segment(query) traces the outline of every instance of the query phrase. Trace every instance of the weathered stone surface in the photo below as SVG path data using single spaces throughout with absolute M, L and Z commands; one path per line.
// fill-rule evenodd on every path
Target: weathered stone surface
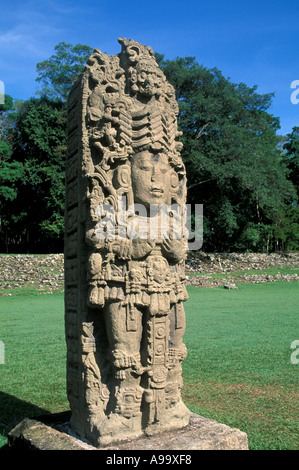
M 0 276 L 1 280 L 0 289 L 2 295 L 7 295 L 7 291 L 10 290 L 10 295 L 13 291 L 13 289 L 24 288 L 37 291 L 41 293 L 51 293 L 55 291 L 63 292 L 64 276 L 64 258 L 63 254 L 35 255 L 23 255 L 17 254 L 15 255 L 0 255 Z
M 71 436 L 57 430 L 37 420 L 27 418 L 18 424 L 8 435 L 8 444 L 10 449 L 31 450 L 94 450 L 94 447 L 87 444 L 82 441 L 78 440 Z
M 71 436 L 65 432 L 59 431 L 50 426 L 35 420 L 25 419 L 15 428 L 10 432 L 9 439 L 9 444 L 11 448 L 21 448 L 31 450 L 107 450 L 158 451 L 166 450 L 171 451 L 214 450 L 248 450 L 248 443 L 246 433 L 209 419 L 204 418 L 195 414 L 191 413 L 190 422 L 188 426 L 178 430 L 156 434 L 153 436 L 136 439 L 102 448 L 97 448 Z M 68 428 L 66 423 L 64 429 Z
M 187 246 L 183 226 L 183 209 L 186 199 L 186 174 L 180 153 L 182 146 L 177 125 L 178 106 L 175 97 L 175 92 L 158 66 L 152 48 L 120 37 L 121 53 L 111 57 L 96 49 L 89 58 L 83 73 L 71 90 L 68 102 L 68 156 L 66 170 L 65 267 L 65 310 L 67 349 L 67 390 L 72 413 L 71 426 L 82 438 L 87 438 L 96 445 L 107 445 L 119 440 L 183 427 L 188 424 L 190 413 L 182 401 L 181 394 L 182 383 L 181 364 L 186 356 L 186 348 L 183 342 L 185 327 L 185 315 L 183 303 L 188 297 L 184 270 Z
M 299 268 L 299 253 L 294 252 L 286 253 L 282 252 L 272 253 L 221 253 L 189 252 L 186 261 L 186 272 L 189 273 L 195 272 L 208 274 L 233 273 L 239 271 L 243 271 L 245 275 L 247 270 L 262 270 L 272 268 L 281 268 L 288 267 Z
M 106 448 L 108 449 L 123 450 L 137 450 L 141 449 L 146 450 L 233 450 L 248 450 L 248 445 L 247 434 L 239 430 L 200 416 L 191 413 L 190 418 L 190 422 L 188 426 L 184 428 L 170 432 L 163 432 L 149 438 L 140 438 L 136 440 L 116 446 Z
M 229 290 L 234 289 L 238 289 L 238 287 L 233 283 L 228 283 L 230 284 L 226 284 L 223 286 L 224 288 Z

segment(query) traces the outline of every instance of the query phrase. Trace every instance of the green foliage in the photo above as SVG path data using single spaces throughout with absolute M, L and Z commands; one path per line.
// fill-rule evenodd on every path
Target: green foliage
M 163 55 L 156 53 L 156 59 L 170 82 L 174 85 L 180 109 L 178 123 L 183 133 L 183 159 L 186 165 L 188 185 L 188 202 L 192 204 L 203 204 L 203 250 L 208 251 L 246 250 L 265 251 L 288 249 L 299 249 L 298 233 L 299 167 L 299 127 L 294 127 L 293 132 L 285 137 L 277 135 L 280 120 L 269 113 L 273 97 L 273 93 L 259 94 L 256 86 L 249 87 L 243 83 L 236 84 L 225 78 L 217 68 L 208 69 L 197 63 L 194 57 L 178 58 L 174 60 L 165 60 Z M 42 85 L 41 98 L 18 103 L 5 94 L 5 104 L 0 106 L 0 185 L 2 236 L 0 243 L 2 249 L 29 251 L 62 249 L 64 225 L 64 180 L 66 145 L 66 101 L 70 88 L 82 70 L 92 50 L 89 46 L 79 44 L 73 45 L 62 42 L 55 46 L 54 54 L 47 60 L 37 64 L 38 80 Z
M 3 142 L 0 142 L 0 205 L 3 200 L 6 201 L 10 201 L 14 200 L 17 196 L 17 192 L 16 183 L 19 181 L 23 174 L 23 167 L 22 163 L 15 161 L 10 161 L 6 158 L 2 158 L 4 152 L 10 154 L 10 150 L 7 144 Z
M 246 249 L 248 240 L 251 248 L 267 249 L 267 242 L 262 243 L 261 226 L 270 226 L 293 194 L 293 185 L 288 181 L 285 167 L 280 164 L 281 152 L 277 149 L 278 139 L 276 132 L 279 127 L 279 120 L 268 113 L 272 102 L 273 94 L 258 95 L 256 86 L 250 88 L 243 83 L 235 84 L 223 76 L 219 70 L 215 68 L 210 70 L 198 64 L 193 57 L 180 58 L 165 61 L 160 54 L 156 57 L 168 79 L 175 87 L 180 109 L 179 126 L 183 133 L 183 157 L 186 167 L 188 182 L 188 197 L 190 203 L 202 203 L 204 208 L 205 229 L 204 238 L 204 250 Z
M 299 202 L 299 127 L 294 126 L 292 133 L 286 136 L 287 140 L 284 145 L 284 148 L 286 152 L 285 157 L 285 163 L 289 171 L 289 178 L 295 186 L 297 193 L 297 205 Z
M 9 95 L 5 94 L 4 97 L 4 103 L 0 104 L 0 113 L 6 112 L 12 109 L 13 109 L 13 98 Z
M 0 141 L 0 161 L 7 161 L 11 156 L 11 149 L 9 145 L 5 142 L 4 141 Z
M 42 62 L 38 63 L 36 69 L 38 74 L 37 81 L 42 83 L 42 88 L 39 93 L 53 99 L 59 99 L 66 101 L 69 92 L 73 84 L 83 70 L 87 60 L 93 49 L 86 45 L 78 44 L 74 45 L 63 42 L 61 42 L 55 46 L 55 53 L 48 59 Z
M 11 202 L 17 198 L 18 192 L 18 184 L 23 175 L 23 166 L 21 162 L 18 162 L 12 159 L 12 150 L 7 142 L 0 140 L 0 232 L 5 239 L 7 238 L 7 232 L 11 222 Z
M 281 212 L 281 216 L 277 223 L 273 225 L 273 237 L 277 242 L 281 244 L 280 248 L 287 251 L 298 250 L 299 248 L 299 206 L 293 205 L 293 204 L 283 208 L 285 209 Z
M 13 128 L 16 116 L 15 110 L 17 106 L 13 99 L 10 95 L 4 95 L 5 97 L 4 104 L 0 104 L 0 141 L 9 142 L 10 133 L 12 128 Z
M 23 104 L 20 108 L 14 130 L 14 147 L 12 156 L 16 165 L 20 166 L 23 170 L 18 183 L 18 194 L 10 207 L 10 224 L 5 235 L 6 243 L 8 239 L 12 246 L 17 244 L 21 251 L 43 251 L 43 247 L 48 246 L 48 250 L 63 251 L 64 215 L 64 188 L 66 145 L 66 105 L 61 102 L 54 102 L 45 98 L 41 99 L 31 99 Z

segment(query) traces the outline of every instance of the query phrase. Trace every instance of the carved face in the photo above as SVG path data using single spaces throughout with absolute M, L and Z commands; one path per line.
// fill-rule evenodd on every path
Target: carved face
M 136 69 L 131 71 L 130 84 L 131 82 L 132 91 L 137 92 L 138 90 L 139 95 L 149 99 L 155 95 L 161 95 L 162 80 L 163 81 L 162 73 L 160 71 L 154 70 L 144 64 L 140 64 Z
M 150 71 L 148 71 L 142 70 L 138 75 L 137 83 L 139 88 L 139 93 L 144 96 L 148 96 L 150 97 L 156 94 L 160 86 L 159 80 L 158 76 Z
M 148 208 L 152 204 L 169 204 L 170 186 L 170 177 L 172 170 L 169 164 L 167 154 L 159 153 L 154 154 L 149 151 L 143 151 L 134 155 L 132 162 L 132 187 L 134 195 L 134 201 L 143 205 Z

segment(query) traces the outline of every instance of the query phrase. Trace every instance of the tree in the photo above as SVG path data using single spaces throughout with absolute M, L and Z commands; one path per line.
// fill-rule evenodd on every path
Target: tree
M 287 177 L 291 180 L 295 187 L 297 192 L 297 196 L 296 201 L 298 206 L 299 202 L 299 127 L 295 126 L 292 130 L 292 133 L 287 135 L 286 138 L 287 139 L 284 145 L 285 154 L 284 161 L 289 171 L 289 176 Z
M 191 57 L 167 60 L 160 54 L 156 54 L 157 60 L 168 79 L 175 87 L 180 109 L 178 123 L 183 133 L 183 159 L 186 165 L 188 184 L 188 202 L 204 204 L 204 249 L 213 251 L 234 250 L 253 250 L 292 249 L 299 244 L 296 232 L 298 228 L 298 154 L 299 128 L 294 128 L 292 134 L 287 136 L 282 153 L 283 138 L 276 135 L 280 120 L 269 113 L 274 94 L 259 94 L 256 87 L 249 87 L 242 83 L 236 84 L 225 78 L 217 68 L 207 69 Z M 19 104 L 16 114 L 16 102 L 9 96 L 0 108 L 0 188 L 2 229 L 2 246 L 8 246 L 8 239 L 17 244 L 20 250 L 35 251 L 62 250 L 64 226 L 64 183 L 66 144 L 66 101 L 70 88 L 81 72 L 92 50 L 89 46 L 79 44 L 73 45 L 62 42 L 55 46 L 55 52 L 49 59 L 37 64 L 38 80 L 42 86 L 40 93 L 42 97 Z
M 88 46 L 80 44 L 73 45 L 62 42 L 55 46 L 55 52 L 49 59 L 37 64 L 38 80 L 42 86 L 39 92 L 41 99 L 34 99 L 21 103 L 15 103 L 10 96 L 6 95 L 4 105 L 0 105 L 0 142 L 0 158 L 0 184 L 1 232 L 0 242 L 3 247 L 24 251 L 35 251 L 63 250 L 64 218 L 64 186 L 66 147 L 66 100 L 71 87 L 83 69 L 88 58 L 93 49 Z
M 0 230 L 2 242 L 5 247 L 6 251 L 8 251 L 8 243 L 9 237 L 12 227 L 11 203 L 17 198 L 18 192 L 18 184 L 23 175 L 23 166 L 21 162 L 14 161 L 12 157 L 11 136 L 12 130 L 15 123 L 16 115 L 14 111 L 15 106 L 13 98 L 9 95 L 5 95 L 4 103 L 0 105 Z
M 15 184 L 18 181 L 22 174 L 23 165 L 19 162 L 11 161 L 11 150 L 9 146 L 6 142 L 0 141 L 0 200 L 11 201 L 15 199 L 17 195 Z
M 13 159 L 23 165 L 23 176 L 18 187 L 18 196 L 11 206 L 15 219 L 15 232 L 22 235 L 18 239 L 23 250 L 34 252 L 39 251 L 57 250 L 61 251 L 63 247 L 64 219 L 64 186 L 66 147 L 66 112 L 64 102 L 54 102 L 45 98 L 40 99 L 31 99 L 23 104 L 19 111 L 14 133 L 14 146 Z
M 18 185 L 23 176 L 23 163 L 12 160 L 11 155 L 11 150 L 9 146 L 6 142 L 0 141 L 0 232 L 1 234 L 0 245 L 4 246 L 7 253 L 8 251 L 10 236 L 13 230 L 13 215 L 11 210 L 13 201 L 15 201 L 18 195 Z
M 273 94 L 257 94 L 257 87 L 249 87 L 242 83 L 236 84 L 225 78 L 218 69 L 208 69 L 199 64 L 191 57 L 164 60 L 162 55 L 156 55 L 161 67 L 170 82 L 174 85 L 179 105 L 179 126 L 183 133 L 183 157 L 186 167 L 188 182 L 188 203 L 202 203 L 204 207 L 204 250 L 216 250 L 245 249 L 243 242 L 250 232 L 253 239 L 252 247 L 263 237 L 261 227 L 271 225 L 276 213 L 282 208 L 292 192 L 292 186 L 286 177 L 285 169 L 280 164 L 281 153 L 277 148 L 278 141 L 276 132 L 279 127 L 279 119 L 267 113 L 272 103 Z
M 74 45 L 63 42 L 61 42 L 55 46 L 55 53 L 48 59 L 37 64 L 36 69 L 38 74 L 37 81 L 43 85 L 40 94 L 52 99 L 66 101 L 69 92 L 73 84 L 83 70 L 87 60 L 93 49 L 86 45 L 78 44 Z
M 4 94 L 4 103 L 0 105 L 0 141 L 8 142 L 11 130 L 13 128 L 16 116 L 15 110 L 16 106 L 13 99 L 10 95 Z

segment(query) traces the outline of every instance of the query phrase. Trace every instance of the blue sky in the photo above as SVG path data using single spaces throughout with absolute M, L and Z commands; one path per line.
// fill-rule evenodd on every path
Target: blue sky
M 120 53 L 120 46 L 117 41 L 118 37 L 132 38 L 151 47 L 169 58 L 192 56 L 201 64 L 209 68 L 216 67 L 234 82 L 244 82 L 249 86 L 258 85 L 258 93 L 275 92 L 275 97 L 270 112 L 281 120 L 281 134 L 289 133 L 295 125 L 299 125 L 299 104 L 291 103 L 291 83 L 299 78 L 299 0 L 210 0 L 159 0 L 146 1 L 92 0 L 15 0 L 11 3 L 2 1 L 0 7 L 0 79 L 5 83 L 5 92 L 15 98 L 27 99 L 35 95 L 38 85 L 36 81 L 36 64 L 52 55 L 56 44 L 63 41 L 73 44 L 81 43 L 96 47 L 109 54 Z

